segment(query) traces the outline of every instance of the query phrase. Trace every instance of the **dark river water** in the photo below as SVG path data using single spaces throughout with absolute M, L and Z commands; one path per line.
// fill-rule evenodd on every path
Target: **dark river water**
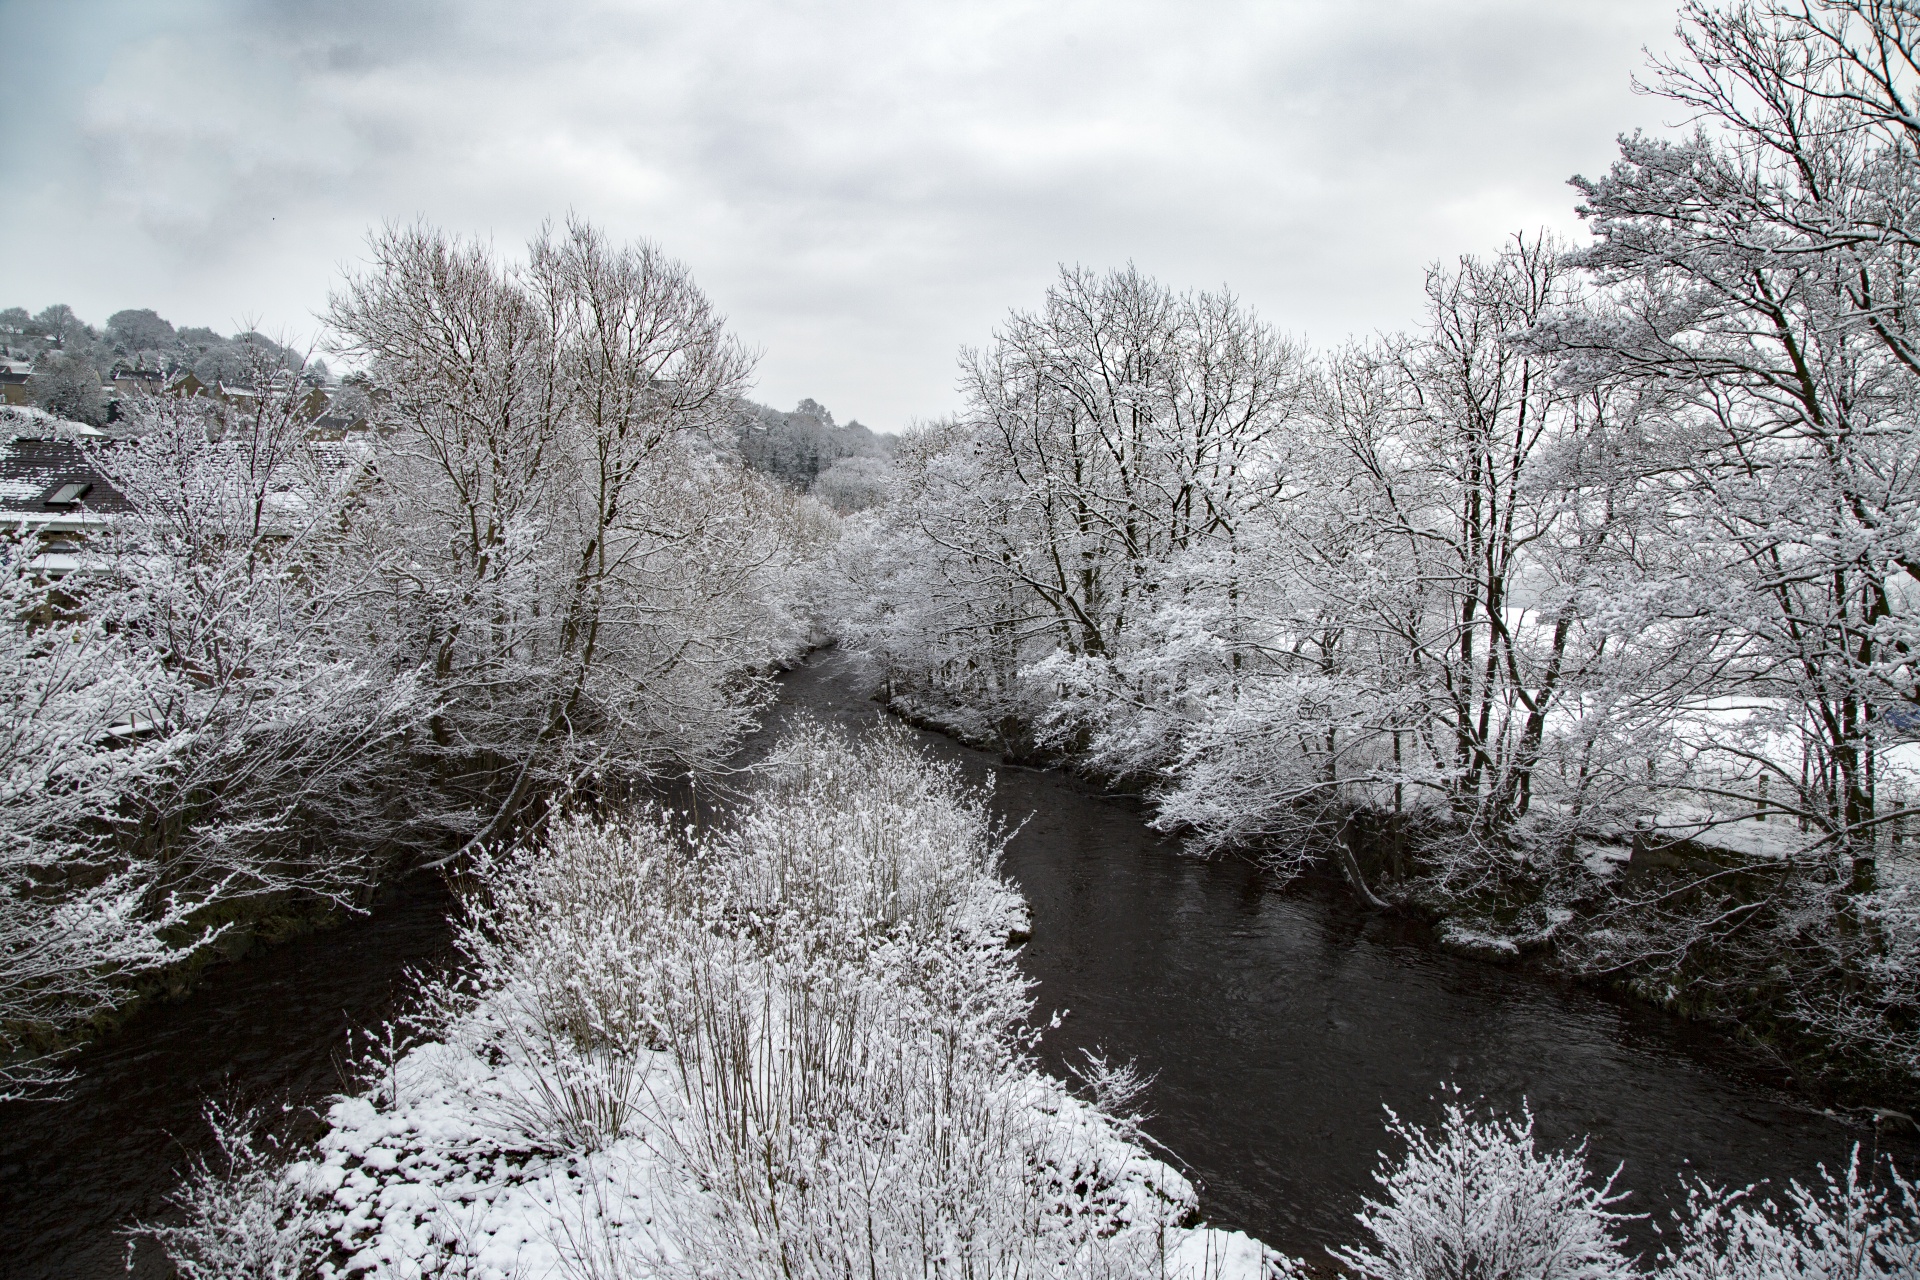
M 1000 811 L 1024 825 L 1008 850 L 1007 869 L 1031 901 L 1035 935 L 1022 954 L 1041 1010 L 1066 1012 L 1042 1048 L 1055 1067 L 1093 1046 L 1154 1072 L 1148 1130 L 1197 1181 L 1208 1220 L 1246 1230 L 1291 1253 L 1323 1257 L 1323 1245 L 1347 1241 L 1384 1137 L 1382 1106 L 1424 1122 L 1443 1082 L 1500 1106 L 1532 1105 L 1541 1137 L 1557 1146 L 1587 1135 L 1593 1165 L 1620 1172 L 1631 1210 L 1663 1216 L 1685 1174 L 1728 1183 L 1810 1176 L 1818 1162 L 1843 1165 L 1852 1142 L 1875 1143 L 1873 1131 L 1843 1124 L 1781 1091 L 1751 1054 L 1715 1035 L 1621 999 L 1435 952 L 1413 926 L 1354 908 L 1336 890 L 1280 886 L 1248 863 L 1190 861 L 1144 826 L 1139 806 L 1059 774 L 998 767 L 994 758 L 925 734 L 931 749 L 994 781 Z M 349 1028 L 377 1023 L 403 988 L 406 967 L 445 958 L 447 895 L 426 879 L 399 888 L 366 919 L 255 955 L 214 974 L 186 1000 L 148 1010 L 76 1061 L 83 1078 L 66 1103 L 0 1105 L 0 1276 L 97 1278 L 124 1274 L 122 1223 L 161 1212 L 177 1167 L 206 1141 L 197 1114 L 207 1095 L 313 1104 L 342 1086 L 336 1064 Z M 857 726 L 878 715 L 853 665 L 828 650 L 788 677 L 779 720 L 799 711 Z M 1880 1140 L 1908 1169 L 1920 1164 L 1920 1150 L 1906 1140 Z
M 343 1088 L 339 1058 L 349 1051 L 349 1031 L 378 1026 L 408 989 L 407 969 L 448 959 L 450 897 L 438 877 L 421 876 L 392 887 L 367 916 L 254 953 L 209 974 L 185 999 L 142 1010 L 119 1031 L 77 1055 L 78 1082 L 63 1102 L 0 1104 L 0 1278 L 82 1280 L 124 1276 L 129 1243 L 119 1232 L 125 1224 L 162 1215 L 178 1169 L 210 1143 L 200 1112 L 209 1097 L 245 1107 L 312 1104 Z M 136 1254 L 136 1276 L 165 1276 L 169 1269 L 149 1243 Z

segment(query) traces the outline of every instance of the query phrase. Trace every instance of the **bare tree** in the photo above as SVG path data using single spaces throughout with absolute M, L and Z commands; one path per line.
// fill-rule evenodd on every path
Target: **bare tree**
M 502 829 L 539 797 L 597 775 L 637 777 L 664 766 L 711 768 L 745 723 L 752 688 L 737 686 L 742 670 L 765 661 L 778 620 L 752 604 L 810 535 L 795 499 L 739 474 L 715 453 L 708 433 L 731 424 L 751 363 L 682 267 L 648 244 L 617 248 L 577 220 L 535 239 L 524 265 L 500 265 L 489 249 L 423 227 L 389 228 L 372 238 L 372 267 L 334 295 L 330 316 L 342 352 L 363 363 L 375 389 L 375 476 L 358 534 L 382 569 L 388 623 L 423 664 L 436 704 L 425 749 L 452 790 L 438 821 L 477 840 Z

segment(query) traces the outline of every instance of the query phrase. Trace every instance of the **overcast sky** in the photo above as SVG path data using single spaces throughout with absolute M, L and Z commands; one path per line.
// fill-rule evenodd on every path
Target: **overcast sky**
M 1059 264 L 1137 265 L 1176 287 L 1229 285 L 1270 319 L 1317 344 L 1414 320 L 1426 263 L 1496 247 L 1519 228 L 1579 232 L 1568 176 L 1606 167 L 1620 131 L 1672 123 L 1672 107 L 1633 93 L 1629 78 L 1670 38 L 1674 0 L 1159 0 L 1155 1 L 883 0 L 509 3 L 504 0 L 0 0 L 9 81 L 0 136 L 0 306 L 68 303 L 96 325 L 118 308 L 151 306 L 173 322 L 313 335 L 330 283 L 354 266 L 371 223 L 419 217 L 515 251 L 544 218 L 574 210 L 622 237 L 650 237 L 686 261 L 745 341 L 763 352 L 756 398 L 787 408 L 804 395 L 884 430 L 952 408 L 956 349 L 985 342 L 1008 307 L 1035 305 Z

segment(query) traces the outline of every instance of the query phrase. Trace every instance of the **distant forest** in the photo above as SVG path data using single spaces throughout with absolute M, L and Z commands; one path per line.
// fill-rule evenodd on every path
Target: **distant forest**
M 856 420 L 837 426 L 831 412 L 810 398 L 802 400 L 791 413 L 748 402 L 744 406 L 738 429 L 738 449 L 744 461 L 756 470 L 772 476 L 801 491 L 810 492 L 842 513 L 872 507 L 884 500 L 895 437 L 876 433 Z

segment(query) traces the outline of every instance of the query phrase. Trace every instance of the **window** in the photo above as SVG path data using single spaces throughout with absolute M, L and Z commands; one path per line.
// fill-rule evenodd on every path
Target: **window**
M 43 499 L 46 505 L 52 506 L 77 504 L 93 485 L 87 482 L 68 482 L 60 485 Z

